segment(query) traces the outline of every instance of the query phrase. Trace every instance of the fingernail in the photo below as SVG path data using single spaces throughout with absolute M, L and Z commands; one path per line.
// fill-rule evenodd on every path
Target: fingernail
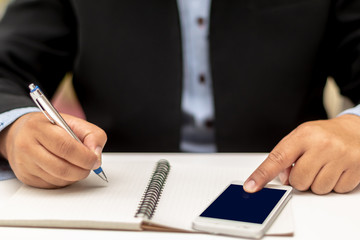
M 102 148 L 100 146 L 96 147 L 96 149 L 94 151 L 96 155 L 97 155 L 100 160 L 101 160 Z
M 287 177 L 285 173 L 286 172 L 280 172 L 278 176 L 282 184 L 285 184 L 287 179 L 286 180 Z
M 244 185 L 244 187 L 245 191 L 250 192 L 255 192 L 256 188 L 256 184 L 254 180 L 249 180 L 251 181 L 247 181 Z
M 93 169 L 98 169 L 101 165 L 102 160 L 101 156 L 102 152 L 102 149 L 99 145 L 94 151 L 95 154 L 97 155 L 98 159 L 95 164 L 94 163 Z

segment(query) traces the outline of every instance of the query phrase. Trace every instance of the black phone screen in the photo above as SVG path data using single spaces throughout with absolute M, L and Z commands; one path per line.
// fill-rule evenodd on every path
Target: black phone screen
M 248 193 L 243 190 L 243 186 L 239 185 L 231 184 L 203 213 L 199 216 L 205 217 L 247 222 L 262 224 L 281 198 L 285 194 L 286 190 L 278 189 L 273 189 L 265 188 L 255 193 Z

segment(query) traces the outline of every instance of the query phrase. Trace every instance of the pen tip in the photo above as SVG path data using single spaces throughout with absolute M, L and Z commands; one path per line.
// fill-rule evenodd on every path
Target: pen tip
M 102 179 L 108 183 L 108 181 L 107 177 L 103 171 L 98 174 L 97 175 Z

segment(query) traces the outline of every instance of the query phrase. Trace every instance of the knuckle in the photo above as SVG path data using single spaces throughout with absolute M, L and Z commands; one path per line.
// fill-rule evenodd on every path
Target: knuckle
M 319 148 L 322 149 L 329 148 L 329 147 L 331 148 L 335 143 L 334 139 L 331 138 L 325 135 L 322 135 L 320 138 L 320 135 L 317 139 L 316 143 L 318 150 Z
M 323 140 L 326 141 L 327 139 L 326 135 L 327 135 L 326 131 L 319 125 L 316 122 L 312 121 L 310 122 L 306 122 L 299 125 L 296 129 L 296 133 L 301 137 L 306 138 L 310 138 L 315 141 Z
M 107 139 L 107 135 L 105 131 L 104 130 L 99 128 L 98 131 L 98 133 L 101 137 L 102 135 L 104 139 Z
M 22 153 L 26 153 L 30 152 L 33 148 L 33 145 L 31 144 L 29 144 L 29 138 L 21 136 L 15 138 L 13 144 L 14 147 L 13 148 L 14 150 L 18 149 L 21 150 Z
M 345 156 L 343 155 L 347 154 L 347 146 L 340 140 L 335 136 L 332 136 L 326 133 L 325 133 L 321 135 L 316 139 L 316 145 L 317 149 L 324 151 L 325 151 L 328 149 L 336 149 L 336 155 L 341 156 Z
M 32 181 L 26 176 L 22 174 L 17 173 L 16 176 L 18 180 L 27 185 L 31 186 Z
M 293 174 L 291 174 L 289 178 L 289 182 L 291 186 L 293 186 L 296 190 L 301 191 L 307 191 L 309 188 L 310 187 L 309 184 L 307 184 L 302 180 L 298 178 L 298 177 Z
M 296 182 L 290 181 L 291 186 L 293 186 L 296 190 L 301 191 L 307 191 L 309 188 L 309 186 L 302 184 L 298 182 Z
M 31 186 L 37 188 L 45 188 L 49 189 L 54 187 L 54 186 L 42 180 L 41 178 L 32 176 L 30 175 L 22 175 L 17 177 L 21 182 L 29 186 Z
M 349 149 L 349 145 L 342 141 L 338 139 L 334 139 L 334 141 L 332 143 L 333 146 L 330 147 L 334 147 L 335 150 L 336 148 L 337 154 L 341 157 L 349 158 L 347 156 L 352 154 L 354 152 L 353 149 Z M 351 159 L 353 159 L 352 157 Z
M 284 165 L 286 157 L 286 154 L 284 152 L 280 151 L 273 151 L 269 153 L 268 157 L 268 161 L 274 165 L 275 165 L 279 167 L 285 166 Z
M 84 179 L 89 175 L 90 171 L 88 170 L 78 170 L 72 169 L 68 167 L 63 167 L 57 170 L 59 171 L 56 174 L 57 178 L 58 178 L 56 182 L 56 186 L 63 187 L 71 184 L 80 180 Z
M 325 187 L 317 186 L 314 185 L 314 183 L 311 187 L 311 191 L 316 194 L 319 195 L 324 195 L 329 193 L 333 190 Z
M 273 178 L 278 174 L 278 171 L 283 170 L 285 165 L 286 154 L 280 151 L 272 150 L 274 151 L 270 152 L 267 158 L 262 165 L 259 166 L 256 171 L 256 178 L 258 178 L 262 180 L 263 181 L 269 181 Z
M 263 181 L 267 181 L 269 178 L 270 172 L 265 168 L 260 166 L 257 170 L 257 177 L 263 180 Z
M 353 191 L 359 184 L 359 180 L 356 180 L 352 178 L 351 178 L 346 181 L 339 182 L 334 188 L 334 192 L 339 193 L 347 193 Z
M 320 121 L 310 121 L 312 122 L 307 122 L 303 123 L 297 127 L 296 131 L 299 136 L 302 137 L 309 139 L 310 138 L 312 142 L 318 149 L 322 150 L 336 147 L 338 153 L 343 153 L 345 154 L 348 147 L 345 143 L 334 134 L 320 124 L 322 122 Z
M 38 128 L 39 123 L 38 122 L 38 117 L 42 114 L 36 113 L 32 114 L 27 115 L 29 116 L 24 115 L 27 117 L 26 120 L 27 121 L 23 121 L 24 127 L 31 128 L 31 129 Z
M 68 178 L 71 178 L 70 169 L 68 166 L 58 166 L 56 169 L 56 175 L 62 179 L 70 180 L 72 180 Z
M 301 134 L 308 135 L 313 133 L 314 125 L 310 122 L 306 122 L 301 124 L 296 128 L 296 132 L 299 134 Z
M 58 151 L 64 155 L 64 156 L 68 156 L 73 152 L 74 146 L 70 141 L 66 141 L 65 139 L 62 139 L 57 146 L 58 147 Z
M 16 157 L 11 157 L 9 160 L 9 162 L 16 175 L 23 176 L 25 176 L 27 173 L 27 169 L 29 169 L 28 162 L 20 157 L 14 156 Z
M 354 189 L 347 189 L 340 187 L 335 187 L 334 190 L 334 192 L 341 194 L 347 193 L 352 191 Z
M 360 154 L 351 155 L 346 158 L 348 160 L 349 164 L 349 168 L 356 172 L 358 175 L 360 172 L 360 163 L 359 158 Z M 350 151 L 346 151 L 347 154 Z

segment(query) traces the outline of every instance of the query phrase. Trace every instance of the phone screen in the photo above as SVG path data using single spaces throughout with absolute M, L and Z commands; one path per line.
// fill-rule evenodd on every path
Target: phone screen
M 231 184 L 203 213 L 199 216 L 205 217 L 214 218 L 237 221 L 248 222 L 253 223 L 262 224 L 281 198 L 285 194 L 286 190 L 278 189 L 273 189 L 265 188 L 255 193 L 248 193 L 244 191 L 242 185 L 237 185 Z

